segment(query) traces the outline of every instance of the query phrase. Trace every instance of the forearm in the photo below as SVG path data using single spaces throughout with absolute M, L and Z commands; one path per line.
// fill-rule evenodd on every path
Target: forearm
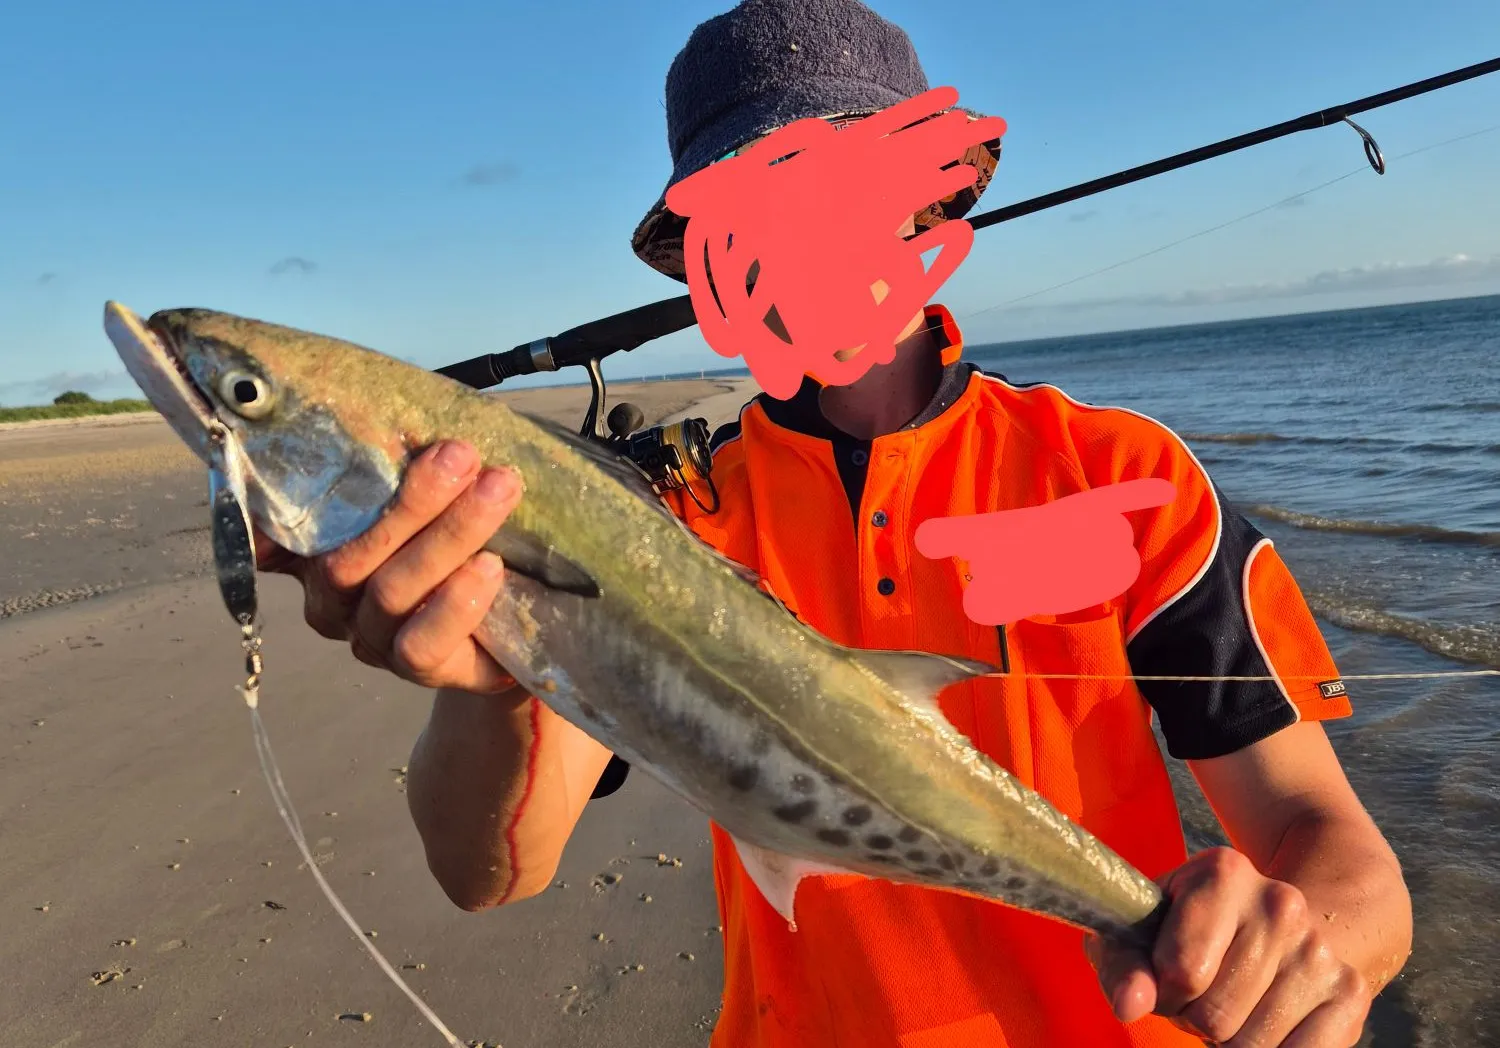
M 537 894 L 548 885 L 568 836 L 610 754 L 520 689 L 502 695 L 482 696 L 442 689 L 435 695 L 432 716 L 414 746 L 408 769 L 408 804 L 435 877 L 458 906 L 474 911 Z
M 1306 898 L 1312 922 L 1323 930 L 1340 959 L 1364 975 L 1372 994 L 1377 993 L 1400 972 L 1410 953 L 1412 938 L 1412 904 L 1396 857 L 1373 824 L 1311 812 L 1291 823 L 1264 875 L 1296 886 Z

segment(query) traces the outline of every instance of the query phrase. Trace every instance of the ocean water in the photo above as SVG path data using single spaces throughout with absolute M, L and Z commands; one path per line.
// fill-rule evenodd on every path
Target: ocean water
M 1050 382 L 1082 401 L 1130 408 L 1156 418 L 1183 436 L 1229 500 L 1273 540 L 1303 588 L 1344 675 L 1500 668 L 1500 296 L 1471 299 L 1097 336 L 970 347 L 965 356 L 1017 383 Z M 1500 709 L 1500 677 L 1349 682 L 1355 716 L 1329 725 L 1330 736 L 1359 795 L 1398 853 L 1414 898 L 1417 940 L 1409 967 L 1377 1002 L 1364 1045 L 1500 1046 Z M 1190 832 L 1201 843 L 1216 839 L 1218 826 L 1187 775 L 1176 774 Z

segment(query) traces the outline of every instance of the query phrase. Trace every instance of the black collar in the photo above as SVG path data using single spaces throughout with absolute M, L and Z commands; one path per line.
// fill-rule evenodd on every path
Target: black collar
M 822 385 L 805 376 L 798 392 L 789 400 L 779 400 L 761 392 L 756 398 L 770 421 L 783 428 L 812 437 L 833 441 L 849 440 L 849 436 L 830 423 L 822 413 L 819 402 Z M 944 365 L 937 389 L 924 409 L 900 429 L 905 430 L 915 429 L 938 418 L 960 398 L 967 388 L 975 366 L 965 360 Z

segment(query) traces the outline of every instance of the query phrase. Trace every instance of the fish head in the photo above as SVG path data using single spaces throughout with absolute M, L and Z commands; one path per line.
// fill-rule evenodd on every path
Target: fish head
M 401 382 L 380 381 L 373 397 L 367 378 L 386 361 L 408 375 L 414 371 L 360 346 L 206 309 L 161 310 L 145 320 L 114 301 L 105 308 L 105 329 L 132 378 L 185 444 L 211 468 L 232 470 L 231 484 L 243 491 L 247 510 L 268 538 L 294 553 L 313 557 L 342 545 L 371 527 L 394 496 L 411 453 L 402 423 Z

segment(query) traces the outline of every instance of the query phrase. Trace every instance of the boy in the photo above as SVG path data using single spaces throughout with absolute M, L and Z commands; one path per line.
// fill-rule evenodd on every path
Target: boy
M 719 828 L 713 827 L 716 881 L 724 929 L 726 994 L 714 1046 L 903 1048 L 1194 1045 L 1204 1037 L 1237 1045 L 1347 1048 L 1358 1040 L 1371 998 L 1399 971 L 1410 949 L 1411 908 L 1396 858 L 1353 794 L 1318 721 L 1350 712 L 1331 659 L 1297 587 L 1271 546 L 1224 502 L 1188 448 L 1163 426 L 1127 410 L 1082 406 L 1049 386 L 1020 388 L 962 362 L 962 335 L 941 305 L 913 317 L 891 362 L 842 387 L 807 380 L 789 401 L 760 396 L 715 437 L 716 514 L 672 495 L 672 507 L 705 541 L 757 571 L 804 620 L 839 643 L 872 648 L 920 648 L 1010 665 L 1011 676 L 959 684 L 943 693 L 943 712 L 984 751 L 1162 884 L 1172 906 L 1152 958 L 1114 955 L 1060 923 L 967 897 L 860 878 L 817 878 L 800 887 L 795 934 L 757 893 Z M 302 579 L 309 623 L 325 636 L 350 642 L 357 658 L 439 691 L 409 764 L 409 802 L 435 876 L 458 906 L 481 911 L 545 889 L 584 805 L 618 788 L 628 768 L 524 692 L 469 639 L 503 582 L 503 565 L 481 549 L 519 497 L 508 473 L 479 470 L 472 448 L 441 446 L 414 464 L 397 505 L 370 534 L 312 564 L 272 552 L 262 565 Z M 797 118 L 861 118 L 928 89 L 906 35 L 855 0 L 750 0 L 697 28 L 666 82 L 674 184 Z M 1129 516 L 1143 568 L 1126 594 L 1075 614 L 1026 618 L 1000 632 L 964 616 L 962 564 L 917 556 L 911 534 L 924 518 L 1020 508 L 1145 475 L 1171 479 L 1178 495 L 1169 506 Z M 1173 756 L 1187 759 L 1235 845 L 1187 857 L 1175 806 L 1149 722 L 1154 710 Z M 683 280 L 682 225 L 662 199 L 639 226 L 632 246 L 650 266 Z M 985 189 L 999 153 L 995 142 L 964 155 L 980 172 L 974 187 L 912 216 L 907 233 L 964 215 Z M 1099 676 L 1276 676 L 1276 682 L 1044 681 L 1045 673 Z

